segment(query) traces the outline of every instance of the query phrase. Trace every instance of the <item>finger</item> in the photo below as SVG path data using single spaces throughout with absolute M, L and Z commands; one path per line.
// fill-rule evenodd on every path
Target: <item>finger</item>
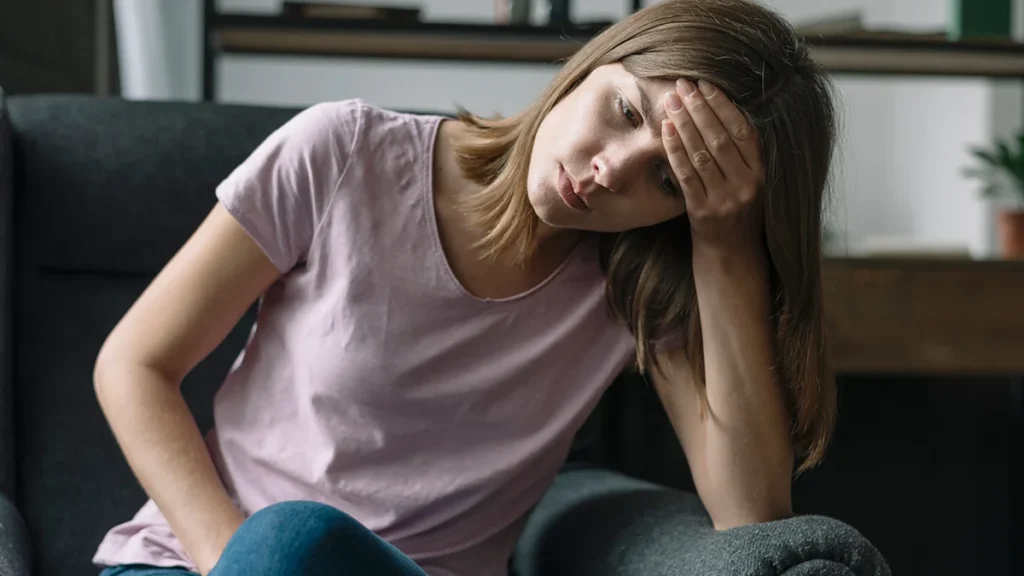
M 705 96 L 693 83 L 685 79 L 680 79 L 677 83 L 677 89 L 684 98 L 685 105 L 702 140 L 703 144 L 710 153 L 725 179 L 747 173 L 751 170 L 746 164 L 737 146 Z M 714 93 L 709 91 L 710 98 L 720 102 L 726 99 L 720 91 L 714 89 Z M 704 83 L 703 88 L 708 89 L 712 85 Z
M 662 137 L 669 163 L 675 175 L 684 196 L 687 211 L 692 212 L 699 209 L 707 201 L 707 195 L 697 171 L 690 162 L 688 156 L 673 122 L 670 118 L 662 121 Z
M 714 157 L 709 150 L 685 102 L 687 98 L 683 97 L 684 104 L 679 110 L 674 112 L 670 110 L 673 100 L 670 96 L 666 101 L 666 109 L 670 118 L 673 122 L 688 156 L 690 164 L 694 167 L 702 182 L 705 190 L 712 190 L 724 183 L 724 177 Z
M 736 105 L 718 88 L 704 80 L 700 80 L 698 84 L 699 90 L 703 95 L 704 99 L 715 113 L 736 146 L 745 164 L 750 168 L 756 171 L 760 171 L 762 165 L 760 144 L 753 126 Z

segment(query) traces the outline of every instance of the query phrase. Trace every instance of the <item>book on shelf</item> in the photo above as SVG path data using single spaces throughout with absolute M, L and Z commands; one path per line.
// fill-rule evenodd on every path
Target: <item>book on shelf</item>
M 403 7 L 397 6 L 384 6 L 354 3 L 342 3 L 317 1 L 285 0 L 282 5 L 282 15 L 287 16 L 322 19 L 374 20 L 386 22 L 407 23 L 419 22 L 421 9 L 414 6 Z
M 821 17 L 816 19 L 806 20 L 796 25 L 796 31 L 802 35 L 843 35 L 865 31 L 862 14 L 859 10 L 847 13 L 843 13 Z
M 880 235 L 871 235 L 864 240 L 859 253 L 863 257 L 881 259 L 889 258 L 902 259 L 971 260 L 972 256 L 970 249 L 964 242 L 931 240 L 906 236 Z
M 796 31 L 801 35 L 827 38 L 832 37 L 853 37 L 883 39 L 906 39 L 929 40 L 946 39 L 944 32 L 936 30 L 920 31 L 902 29 L 869 27 L 865 24 L 862 12 L 858 11 L 853 11 L 848 13 L 840 13 L 804 21 L 796 25 Z
M 827 40 L 831 38 L 854 38 L 863 40 L 896 41 L 903 43 L 920 43 L 930 45 L 941 43 L 953 46 L 965 44 L 1014 47 L 1021 46 L 1021 43 L 1010 35 L 982 35 L 952 34 L 944 29 L 913 29 L 870 26 L 866 25 L 861 10 L 828 15 L 799 22 L 795 27 L 796 31 L 803 36 Z

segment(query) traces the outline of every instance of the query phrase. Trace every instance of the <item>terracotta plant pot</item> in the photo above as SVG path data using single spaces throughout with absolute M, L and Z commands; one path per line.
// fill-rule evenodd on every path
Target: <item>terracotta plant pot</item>
M 1001 210 L 997 216 L 997 233 L 1000 251 L 1003 258 L 1018 260 L 1024 260 L 1024 210 Z

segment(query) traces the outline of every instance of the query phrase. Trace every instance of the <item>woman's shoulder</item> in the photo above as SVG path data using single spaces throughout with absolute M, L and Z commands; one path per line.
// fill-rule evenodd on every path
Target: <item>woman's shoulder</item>
M 313 132 L 307 134 L 310 141 L 345 143 L 355 158 L 367 155 L 373 156 L 382 153 L 390 157 L 396 152 L 395 148 L 412 148 L 419 153 L 424 145 L 429 145 L 434 136 L 436 124 L 448 116 L 442 113 L 398 109 L 380 105 L 362 98 L 351 98 L 342 100 L 319 102 L 302 111 L 293 122 L 308 126 Z
M 447 113 L 384 106 L 360 97 L 340 100 L 322 101 L 312 105 L 302 113 L 309 112 L 334 121 L 340 124 L 355 124 L 364 125 L 368 128 L 384 128 L 397 124 L 422 122 L 431 123 L 439 119 L 449 117 Z
M 385 159 L 389 162 L 407 155 L 403 151 L 411 152 L 413 156 L 419 156 L 433 139 L 436 125 L 444 116 L 440 114 L 404 111 L 384 107 L 360 98 L 316 102 L 301 110 L 279 129 L 269 140 L 278 142 L 293 157 L 321 160 L 308 164 L 319 165 L 326 163 L 338 164 L 342 173 L 350 163 L 368 163 L 374 165 Z

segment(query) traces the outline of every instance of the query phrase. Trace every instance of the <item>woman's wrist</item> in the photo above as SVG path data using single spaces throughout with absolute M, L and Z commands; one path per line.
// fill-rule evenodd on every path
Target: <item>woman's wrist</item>
M 218 532 L 199 553 L 195 559 L 197 572 L 204 576 L 208 576 L 219 560 L 231 538 L 244 521 L 243 517 L 240 513 L 229 521 L 225 521 Z
M 725 246 L 704 245 L 695 243 L 692 252 L 692 263 L 696 281 L 700 281 L 702 277 L 713 276 L 723 278 L 734 278 L 767 283 L 768 271 L 768 257 L 766 252 L 763 248 L 752 243 L 737 243 Z

